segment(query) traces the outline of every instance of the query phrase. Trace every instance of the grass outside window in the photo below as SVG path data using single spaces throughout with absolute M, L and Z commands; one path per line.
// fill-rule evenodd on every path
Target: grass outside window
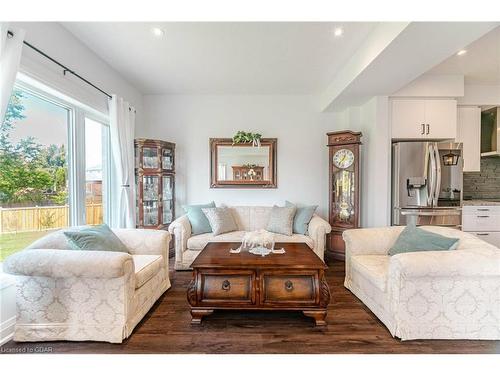
M 32 232 L 24 232 L 12 233 L 0 234 L 0 262 L 2 262 L 10 255 L 23 249 L 29 245 L 36 240 L 42 237 L 51 232 L 52 231 L 34 231 Z

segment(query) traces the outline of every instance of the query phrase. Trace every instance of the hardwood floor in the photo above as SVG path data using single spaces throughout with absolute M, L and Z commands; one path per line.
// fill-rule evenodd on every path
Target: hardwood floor
M 191 318 L 186 298 L 186 290 L 191 277 L 191 272 L 171 272 L 172 288 L 164 294 L 137 327 L 129 339 L 120 344 L 89 342 L 16 343 L 12 341 L 0 348 L 1 353 L 27 352 L 51 349 L 53 353 L 255 353 L 432 353 L 500 353 L 500 341 L 430 340 L 409 341 L 405 342 L 392 338 L 385 326 L 353 295 L 343 287 L 343 262 L 332 261 L 326 274 L 332 296 L 328 310 L 327 327 L 314 327 L 313 320 L 295 312 L 216 312 L 204 320 L 202 325 L 190 325 Z

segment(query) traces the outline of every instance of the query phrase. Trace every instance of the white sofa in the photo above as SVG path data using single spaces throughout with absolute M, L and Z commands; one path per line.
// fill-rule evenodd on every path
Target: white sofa
M 196 257 L 208 242 L 240 242 L 246 231 L 253 231 L 266 228 L 272 207 L 254 206 L 236 206 L 230 207 L 239 230 L 215 236 L 211 233 L 206 233 L 192 236 L 191 227 L 187 215 L 181 216 L 169 225 L 169 232 L 174 235 L 175 245 L 175 270 L 187 270 Z M 322 260 L 324 256 L 325 240 L 326 234 L 331 232 L 331 227 L 328 222 L 315 214 L 309 224 L 307 235 L 293 234 L 292 236 L 280 235 L 275 236 L 275 242 L 301 242 L 306 243 Z
M 403 340 L 422 339 L 479 339 L 500 340 L 500 250 L 476 237 L 471 234 L 448 228 L 428 226 L 422 229 L 460 239 L 457 250 L 416 252 L 395 255 L 391 257 L 387 254 L 404 227 L 393 227 L 347 230 L 343 235 L 346 245 L 346 263 L 345 287 L 354 293 L 387 327 L 392 335 Z
M 113 231 L 127 247 L 129 253 L 118 252 L 67 250 L 67 243 L 61 230 L 53 233 L 37 241 L 29 248 L 7 258 L 3 266 L 5 272 L 15 275 L 17 291 L 16 295 L 17 319 L 14 336 L 14 341 L 43 341 L 60 340 L 83 341 L 87 340 L 119 343 L 130 335 L 135 327 L 158 299 L 171 286 L 168 271 L 168 249 L 170 234 L 165 231 L 130 229 L 114 229 Z

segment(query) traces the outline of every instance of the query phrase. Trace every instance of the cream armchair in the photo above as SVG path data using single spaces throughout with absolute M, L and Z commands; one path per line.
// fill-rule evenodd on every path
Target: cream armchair
M 115 233 L 126 246 L 130 253 L 114 252 L 67 250 L 67 245 L 62 231 L 55 232 L 37 241 L 27 249 L 11 256 L 4 262 L 4 272 L 15 275 L 17 290 L 16 300 L 17 310 L 17 318 L 14 337 L 14 341 L 42 341 L 61 340 L 82 341 L 87 340 L 119 343 L 130 335 L 135 327 L 157 300 L 170 286 L 168 271 L 168 246 L 170 239 L 169 233 L 162 231 L 131 229 L 113 229 Z
M 457 250 L 414 252 L 389 256 L 387 254 L 404 227 L 369 228 L 344 231 L 343 235 L 346 245 L 346 273 L 344 285 L 356 295 L 387 327 L 392 335 L 404 340 L 419 339 L 479 339 L 500 340 L 500 250 L 476 237 L 471 234 L 448 228 L 430 226 L 423 229 L 451 237 L 459 238 Z
M 186 214 L 180 217 L 170 224 L 169 228 L 169 232 L 174 235 L 175 241 L 175 270 L 185 270 L 190 269 L 191 264 L 208 242 L 240 242 L 247 231 L 253 231 L 266 228 L 272 207 L 252 206 L 233 206 L 231 209 L 238 227 L 237 231 L 226 233 L 216 236 L 211 233 L 206 233 L 192 236 L 190 223 Z M 326 234 L 331 233 L 331 227 L 329 223 L 317 215 L 314 215 L 309 224 L 307 235 L 295 234 L 291 236 L 277 235 L 275 237 L 276 242 L 301 242 L 306 243 L 323 261 L 326 238 Z

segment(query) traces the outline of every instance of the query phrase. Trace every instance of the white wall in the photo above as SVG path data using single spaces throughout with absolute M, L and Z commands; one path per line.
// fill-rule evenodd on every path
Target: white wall
M 424 74 L 419 77 L 404 87 L 400 89 L 395 93 L 391 94 L 391 97 L 460 97 L 464 96 L 464 75 L 440 75 Z
M 9 341 L 13 337 L 16 318 L 16 313 L 15 296 L 16 292 L 15 279 L 13 276 L 2 273 L 2 264 L 0 261 L 0 346 Z
M 155 96 L 144 96 L 144 108 L 146 115 L 146 126 L 137 130 L 139 136 L 163 139 L 176 143 L 177 177 L 176 182 L 177 216 L 183 215 L 182 204 L 191 203 L 203 203 L 214 200 L 218 203 L 250 205 L 255 204 L 283 204 L 285 199 L 302 204 L 316 204 L 320 206 L 318 212 L 325 218 L 328 213 L 328 150 L 326 146 L 326 132 L 349 129 L 363 132 L 362 161 L 362 226 L 380 226 L 390 224 L 390 141 L 387 97 L 375 97 L 360 107 L 351 108 L 341 113 L 318 112 L 310 96 Z M 278 189 L 209 189 L 209 137 L 230 137 L 239 130 L 259 132 L 265 137 L 278 137 Z
M 469 84 L 465 86 L 465 93 L 464 97 L 458 98 L 458 105 L 500 105 L 500 85 L 485 85 Z
M 23 22 L 21 23 L 10 23 L 11 29 L 21 28 L 26 31 L 25 40 L 73 70 L 108 93 L 120 95 L 132 104 L 137 110 L 137 127 L 142 124 L 142 93 L 136 89 L 123 77 L 79 40 L 57 22 Z M 23 50 L 20 70 L 46 84 L 102 112 L 107 113 L 107 97 L 101 93 L 70 74 L 64 75 L 60 67 L 25 46 Z
M 388 96 L 378 96 L 372 98 L 359 107 L 350 107 L 343 112 L 342 127 L 346 129 L 362 132 L 361 161 L 361 227 L 376 227 L 390 225 L 391 189 L 391 140 L 388 109 Z
M 389 109 L 388 98 L 379 96 L 373 98 L 360 107 L 360 113 L 361 128 L 363 132 L 363 156 L 362 173 L 363 179 L 361 208 L 362 210 L 361 221 L 362 226 L 384 226 L 390 224 L 391 190 L 391 139 L 388 109 Z
M 341 129 L 341 116 L 334 113 L 320 113 L 314 107 L 312 97 L 303 96 L 144 96 L 144 110 L 147 116 L 146 125 L 137 130 L 138 136 L 156 138 L 176 142 L 176 173 L 177 217 L 183 213 L 180 205 L 188 203 L 202 203 L 214 200 L 218 203 L 249 205 L 256 204 L 264 205 L 283 204 L 285 199 L 302 204 L 318 204 L 320 214 L 326 217 L 328 210 L 328 153 L 326 145 L 326 132 Z M 231 138 L 238 130 L 258 132 L 265 137 L 278 138 L 277 171 L 278 189 L 209 189 L 209 138 L 222 137 Z

